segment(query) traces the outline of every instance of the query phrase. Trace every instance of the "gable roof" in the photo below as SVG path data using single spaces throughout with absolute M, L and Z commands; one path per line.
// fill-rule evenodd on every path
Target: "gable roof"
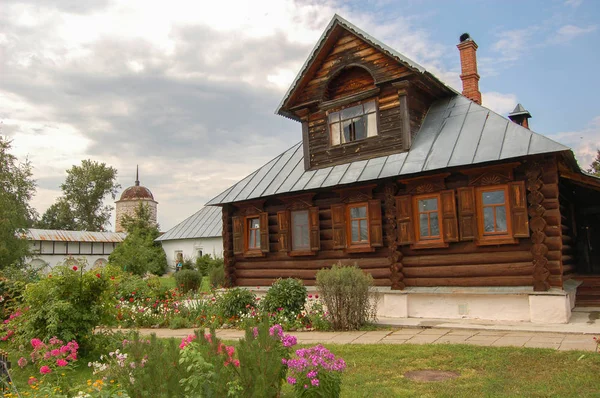
M 74 242 L 93 242 L 116 243 L 122 242 L 128 234 L 121 232 L 101 232 L 79 231 L 60 230 L 40 229 L 31 228 L 25 231 L 24 236 L 25 239 L 33 241 L 51 241 Z
M 164 241 L 182 239 L 204 238 L 213 237 L 221 237 L 222 231 L 222 222 L 221 209 L 217 207 L 204 207 L 197 212 L 166 232 L 154 241 Z
M 324 47 L 328 37 L 330 36 L 335 27 L 340 26 L 349 31 L 380 51 L 405 65 L 415 71 L 428 76 L 438 83 L 446 88 L 453 93 L 457 93 L 454 89 L 447 85 L 429 72 L 423 67 L 416 62 L 408 58 L 402 54 L 378 40 L 346 20 L 339 15 L 335 14 L 318 41 L 300 70 L 278 106 L 275 113 L 292 119 L 297 121 L 301 121 L 296 115 L 283 109 L 287 101 L 297 88 L 302 78 L 313 65 L 318 55 Z
M 207 203 L 213 205 L 236 202 L 279 194 L 296 192 L 398 176 L 408 175 L 454 167 L 497 161 L 537 154 L 565 151 L 569 148 L 519 125 L 460 95 L 436 101 L 431 106 L 415 138 L 409 151 L 400 153 L 347 163 L 315 170 L 305 171 L 304 167 L 302 143 L 298 143 Z

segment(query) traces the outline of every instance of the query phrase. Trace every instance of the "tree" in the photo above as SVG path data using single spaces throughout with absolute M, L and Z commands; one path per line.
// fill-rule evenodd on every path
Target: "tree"
M 104 231 L 109 221 L 113 207 L 109 205 L 104 205 L 103 200 L 108 195 L 115 199 L 117 191 L 120 186 L 116 181 L 117 170 L 102 163 L 89 160 L 83 160 L 81 166 L 74 165 L 71 169 L 67 170 L 67 177 L 61 188 L 63 194 L 46 212 L 36 226 L 40 228 L 53 229 L 62 229 L 92 231 Z
M 600 177 L 600 149 L 597 150 L 597 155 L 593 162 L 591 163 L 590 168 L 589 170 L 588 168 L 588 172 L 596 176 Z
M 25 258 L 29 253 L 29 242 L 20 237 L 31 224 L 36 217 L 36 213 L 29 203 L 35 191 L 35 182 L 32 178 L 31 164 L 28 160 L 21 164 L 16 157 L 10 153 L 11 142 L 0 136 L 0 269 L 13 264 L 22 264 Z
M 149 220 L 151 216 L 149 207 L 141 202 L 136 209 L 133 217 L 126 215 L 123 216 L 121 223 L 127 233 L 127 237 L 115 249 L 109 257 L 109 263 L 119 267 L 125 271 L 140 275 L 144 275 L 148 272 L 158 275 L 162 275 L 165 271 L 167 267 L 167 260 L 166 255 L 160 243 L 154 241 L 160 235 L 158 227 Z

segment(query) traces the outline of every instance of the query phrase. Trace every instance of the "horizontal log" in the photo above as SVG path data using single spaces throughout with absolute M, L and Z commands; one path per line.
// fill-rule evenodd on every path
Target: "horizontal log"
M 478 264 L 474 265 L 442 266 L 414 267 L 403 267 L 403 275 L 408 278 L 432 278 L 455 277 L 469 277 L 492 276 L 521 276 L 532 275 L 533 271 L 533 266 L 532 262 L 523 262 L 519 263 L 499 264 Z
M 563 246 L 563 242 L 561 237 L 555 236 L 552 237 L 546 237 L 544 244 L 547 246 L 549 250 L 561 250 Z
M 402 261 L 403 265 L 407 267 L 414 266 L 455 265 L 499 264 L 527 262 L 531 262 L 533 257 L 530 251 L 516 251 L 514 252 L 480 253 L 448 254 L 413 256 L 405 256 Z
M 328 260 L 334 263 L 340 260 L 347 259 L 351 261 L 362 258 L 387 258 L 388 254 L 388 248 L 377 248 L 374 252 L 362 253 L 347 253 L 343 250 L 319 250 L 315 255 L 310 257 L 311 259 L 320 260 Z M 235 255 L 236 262 L 253 262 L 268 261 L 273 262 L 280 261 L 295 260 L 298 258 L 288 256 L 287 252 L 282 252 L 271 250 L 270 252 L 265 254 L 265 256 L 253 257 L 245 257 L 242 255 Z M 323 249 L 323 245 L 321 245 L 322 249 Z
M 502 286 L 530 286 L 533 284 L 533 280 L 532 276 L 511 276 L 501 277 L 496 276 L 492 277 L 468 277 L 446 278 L 405 278 L 404 282 L 407 286 L 424 287 L 447 286 L 467 287 Z
M 323 260 L 315 259 L 314 256 L 308 256 L 304 257 L 298 257 L 294 260 L 284 261 L 266 261 L 262 258 L 261 261 L 250 262 L 246 262 L 242 260 L 236 262 L 235 267 L 238 269 L 297 269 L 301 269 L 318 270 L 324 268 L 328 268 L 337 263 L 340 262 L 344 265 L 356 265 L 362 268 L 374 268 L 389 267 L 389 263 L 388 259 L 384 257 L 372 258 L 358 258 L 338 260 Z
M 576 266 L 568 264 L 570 265 L 563 265 L 563 275 L 569 274 L 574 272 L 575 271 L 575 267 Z
M 545 198 L 550 199 L 557 199 L 559 194 L 558 185 L 557 183 L 551 183 L 549 184 L 545 184 L 541 187 L 540 191 L 544 196 Z
M 237 278 L 235 282 L 236 286 L 256 287 L 259 286 L 270 286 L 277 278 Z M 391 279 L 374 279 L 374 286 L 391 286 Z M 305 286 L 316 286 L 316 279 L 304 279 L 303 282 Z
M 286 278 L 315 279 L 318 270 L 296 269 L 236 269 L 235 274 L 236 278 Z M 374 279 L 383 278 L 389 279 L 391 274 L 389 267 L 385 268 L 377 268 L 365 270 L 367 272 L 372 275 Z
M 576 261 L 575 260 L 574 256 L 570 255 L 563 255 L 562 258 L 562 263 L 565 264 L 572 264 Z

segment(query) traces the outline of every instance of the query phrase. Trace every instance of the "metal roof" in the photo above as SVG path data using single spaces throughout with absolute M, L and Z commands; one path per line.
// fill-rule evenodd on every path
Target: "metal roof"
M 512 112 L 508 114 L 509 117 L 514 116 L 523 115 L 527 115 L 531 118 L 531 114 L 521 105 L 523 104 L 518 103 L 515 108 Z
M 40 241 L 54 241 L 77 242 L 102 242 L 106 243 L 117 242 L 122 242 L 127 235 L 126 233 L 108 232 L 71 231 L 63 230 L 30 229 L 29 229 L 24 235 L 27 240 Z
M 222 237 L 222 215 L 220 207 L 203 207 L 202 209 L 172 228 L 156 239 L 156 241 L 162 241 L 182 239 L 217 237 Z
M 304 171 L 302 143 L 297 144 L 207 203 L 211 205 L 236 202 L 279 194 L 321 188 L 443 169 L 521 157 L 536 154 L 565 151 L 569 148 L 523 127 L 460 95 L 440 100 L 432 104 L 415 138 L 409 151 L 338 165 L 317 170 Z
M 361 29 L 346 20 L 339 15 L 335 14 L 316 44 L 291 85 L 288 89 L 274 113 L 299 121 L 296 115 L 283 110 L 282 108 L 289 97 L 296 88 L 302 77 L 313 62 L 325 43 L 326 39 L 334 27 L 338 25 L 343 27 L 376 48 L 400 62 L 421 73 L 426 74 L 447 88 L 452 92 L 457 93 L 454 89 L 449 86 L 427 71 L 424 67 L 373 37 Z

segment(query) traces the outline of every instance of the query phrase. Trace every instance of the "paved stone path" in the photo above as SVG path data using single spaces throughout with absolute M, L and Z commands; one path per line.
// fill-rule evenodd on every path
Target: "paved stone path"
M 564 350 L 596 351 L 597 347 L 592 335 L 588 334 L 530 332 L 463 329 L 429 328 L 402 328 L 387 330 L 340 332 L 290 332 L 297 337 L 300 344 L 449 344 L 466 344 L 482 346 L 501 346 L 545 348 Z M 164 329 L 139 329 L 142 334 L 156 333 L 158 337 L 176 337 L 181 338 L 193 333 L 193 329 L 180 329 L 176 330 Z M 219 337 L 226 340 L 236 340 L 245 335 L 243 331 L 232 329 L 221 329 L 216 332 Z

